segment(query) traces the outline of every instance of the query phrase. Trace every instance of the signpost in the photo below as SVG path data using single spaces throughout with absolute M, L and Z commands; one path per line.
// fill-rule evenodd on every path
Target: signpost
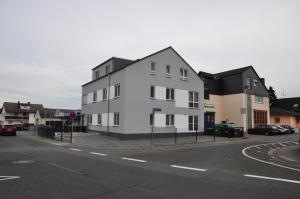
M 73 121 L 76 117 L 76 112 L 71 112 L 69 113 L 69 117 L 71 120 L 71 132 L 70 143 L 72 143 L 73 135 Z
M 161 112 L 161 108 L 153 108 L 152 110 L 152 114 L 153 118 L 151 130 L 151 145 L 153 145 L 154 130 L 154 126 L 155 116 L 155 112 Z

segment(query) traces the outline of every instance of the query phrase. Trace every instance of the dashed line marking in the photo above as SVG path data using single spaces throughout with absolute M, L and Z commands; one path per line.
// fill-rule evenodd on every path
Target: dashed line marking
M 207 169 L 203 169 L 191 167 L 182 166 L 178 165 L 170 165 L 171 167 L 176 168 L 190 170 L 199 171 L 203 172 L 207 171 Z
M 10 180 L 14 179 L 18 179 L 21 177 L 19 176 L 0 176 L 0 181 Z
M 90 154 L 102 156 L 107 156 L 107 154 L 100 153 L 94 152 L 90 152 Z
M 278 143 L 279 145 L 283 147 L 288 146 L 282 143 Z
M 144 163 L 148 161 L 145 160 L 137 159 L 132 158 L 128 158 L 124 157 L 120 159 L 125 160 L 131 161 L 140 162 Z
M 300 184 L 300 181 L 292 180 L 287 179 L 277 178 L 262 176 L 254 175 L 246 174 L 243 176 L 247 177 L 254 178 L 264 179 L 278 181 L 293 183 Z
M 76 151 L 83 151 L 80 149 L 72 148 L 68 148 L 71 150 Z

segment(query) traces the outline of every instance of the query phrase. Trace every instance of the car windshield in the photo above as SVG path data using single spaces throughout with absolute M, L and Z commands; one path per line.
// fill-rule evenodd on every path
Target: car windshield
M 12 125 L 6 125 L 3 127 L 15 127 Z
M 274 129 L 278 129 L 278 126 L 272 125 L 271 127 Z

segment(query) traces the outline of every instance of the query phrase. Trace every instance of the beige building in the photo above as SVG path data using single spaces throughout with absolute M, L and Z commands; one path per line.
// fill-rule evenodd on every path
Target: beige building
M 205 101 L 204 99 L 205 125 L 205 129 L 212 128 L 215 124 L 224 123 L 233 123 L 237 127 L 241 127 L 244 131 L 247 129 L 252 128 L 260 124 L 270 124 L 270 116 L 268 92 L 263 79 L 260 78 L 252 66 L 246 67 L 215 74 L 211 74 L 203 72 L 199 72 L 199 76 L 205 81 Z

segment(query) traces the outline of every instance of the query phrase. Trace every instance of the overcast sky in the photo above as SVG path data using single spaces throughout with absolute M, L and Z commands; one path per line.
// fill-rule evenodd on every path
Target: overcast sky
M 81 85 L 91 80 L 91 69 L 103 61 L 113 56 L 133 59 L 140 58 L 169 46 L 173 46 L 198 73 L 199 70 L 214 73 L 250 65 L 253 65 L 261 77 L 265 77 L 267 86 L 273 85 L 280 98 L 284 92 L 286 97 L 300 96 L 300 0 L 286 0 L 216 1 L 212 0 L 202 1 L 168 1 L 156 0 L 142 1 L 85 0 L 79 1 L 71 0 L 45 1 L 41 0 L 31 1 L 0 0 L 0 104 L 4 101 L 20 101 L 24 102 L 41 103 L 48 107 L 80 108 L 81 100 Z

